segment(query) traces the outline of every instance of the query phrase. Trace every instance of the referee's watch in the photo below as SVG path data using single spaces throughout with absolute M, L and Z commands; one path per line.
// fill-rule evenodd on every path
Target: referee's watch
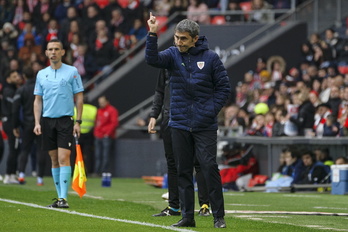
M 82 124 L 82 120 L 76 120 L 77 123 Z

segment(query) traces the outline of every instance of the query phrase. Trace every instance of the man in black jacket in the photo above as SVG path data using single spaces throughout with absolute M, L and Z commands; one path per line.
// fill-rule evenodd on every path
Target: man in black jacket
M 17 88 L 17 84 L 21 83 L 21 78 L 20 74 L 16 71 L 12 70 L 6 74 L 6 81 L 5 85 L 3 89 L 3 97 L 1 106 L 2 112 L 2 118 L 3 128 L 5 132 L 8 137 L 9 151 L 7 159 L 6 168 L 6 174 L 4 180 L 4 184 L 18 184 L 18 181 L 16 177 L 17 163 L 18 154 L 19 150 L 19 140 L 14 136 L 13 131 L 13 125 L 11 120 L 12 118 L 12 108 L 14 96 Z
M 19 163 L 18 167 L 19 173 L 19 177 L 18 179 L 20 184 L 25 184 L 25 170 L 27 163 L 29 154 L 31 153 L 33 146 L 36 142 L 37 137 L 33 131 L 35 124 L 33 109 L 34 97 L 33 93 L 35 85 L 34 70 L 30 67 L 28 67 L 23 70 L 23 76 L 27 82 L 17 90 L 15 95 L 13 99 L 12 114 L 13 114 L 12 120 L 13 126 L 13 133 L 16 138 L 22 138 L 22 143 L 21 150 L 19 154 Z M 42 179 L 43 173 L 39 175 L 37 184 L 42 186 L 43 182 Z M 41 150 L 38 146 L 37 151 Z M 39 156 L 36 158 L 40 158 Z
M 179 210 L 180 209 L 179 198 L 178 181 L 176 164 L 172 146 L 171 129 L 168 125 L 169 119 L 170 100 L 169 81 L 169 75 L 167 70 L 161 69 L 156 86 L 152 109 L 150 113 L 150 120 L 148 126 L 148 133 L 156 133 L 155 127 L 156 121 L 162 111 L 161 131 L 164 147 L 166 160 L 167 162 L 168 178 L 169 206 L 167 207 L 159 213 L 152 216 L 178 216 L 181 214 Z M 198 191 L 199 203 L 201 207 L 199 214 L 201 216 L 210 216 L 209 205 L 209 198 L 208 191 L 204 177 L 200 169 L 200 165 L 196 159 L 195 161 L 196 179 L 198 187 Z

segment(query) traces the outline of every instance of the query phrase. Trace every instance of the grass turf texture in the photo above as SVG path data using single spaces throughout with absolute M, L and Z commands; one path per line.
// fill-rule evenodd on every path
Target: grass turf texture
M 168 205 L 160 197 L 167 189 L 160 189 L 144 184 L 142 179 L 113 179 L 111 188 L 101 187 L 101 180 L 97 178 L 88 178 L 87 185 L 87 194 L 81 199 L 71 190 L 68 201 L 71 208 L 58 211 L 33 207 L 0 201 L 1 226 L 0 231 L 33 231 L 37 232 L 56 231 L 138 231 L 145 232 L 170 231 L 169 229 L 128 223 L 110 219 L 120 219 L 155 224 L 161 226 L 169 226 L 178 221 L 181 217 L 152 217 L 151 215 L 157 213 Z M 279 211 L 348 213 L 348 196 L 334 195 L 327 193 L 256 193 L 224 192 L 226 212 L 241 211 Z M 308 231 L 348 231 L 348 216 L 326 216 L 281 214 L 227 213 L 225 219 L 228 227 L 224 231 L 250 232 L 255 231 L 279 232 Z M 52 178 L 46 177 L 44 186 L 36 186 L 34 178 L 26 178 L 26 185 L 5 185 L 0 182 L 0 198 L 45 206 L 51 203 L 51 199 L 57 196 L 53 185 Z M 213 217 L 203 217 L 195 216 L 197 228 L 188 228 L 189 230 L 206 232 L 214 230 L 213 225 Z M 105 219 L 88 217 L 75 214 L 68 214 L 60 211 L 67 211 L 103 217 L 109 217 Z M 199 209 L 198 204 L 195 209 Z

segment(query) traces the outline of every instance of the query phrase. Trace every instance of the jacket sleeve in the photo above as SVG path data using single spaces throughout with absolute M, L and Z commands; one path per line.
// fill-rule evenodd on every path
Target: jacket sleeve
M 154 118 L 157 119 L 160 114 L 163 107 L 164 97 L 165 88 L 166 82 L 166 74 L 165 70 L 161 69 L 161 70 L 158 77 L 156 86 L 154 98 L 152 104 L 152 108 L 150 113 L 149 116 Z
M 226 70 L 222 63 L 217 54 L 214 54 L 213 69 L 214 92 L 214 100 L 216 113 L 220 113 L 219 112 L 226 103 L 228 99 L 230 96 L 231 90 L 229 78 Z
M 17 90 L 13 98 L 12 109 L 12 124 L 13 128 L 18 128 L 20 125 L 20 108 L 21 104 L 22 88 L 21 88 Z
M 161 68 L 166 69 L 170 68 L 172 61 L 172 56 L 169 48 L 161 52 L 158 52 L 158 43 L 157 45 L 158 38 L 155 36 L 149 36 L 148 34 L 146 42 L 145 57 L 145 61 L 150 65 L 157 68 Z

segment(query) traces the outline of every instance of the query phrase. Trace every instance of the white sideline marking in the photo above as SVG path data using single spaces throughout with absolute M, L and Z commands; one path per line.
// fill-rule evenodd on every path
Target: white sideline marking
M 93 218 L 102 219 L 106 220 L 122 222 L 132 224 L 147 226 L 152 227 L 156 227 L 169 230 L 183 232 L 194 232 L 194 230 L 175 228 L 177 227 L 163 226 L 159 225 L 150 223 L 136 221 L 121 219 L 114 218 L 90 214 L 67 210 L 65 209 L 49 208 L 35 204 L 31 203 L 22 202 L 6 199 L 4 199 L 0 198 L 0 201 L 15 204 L 24 205 L 29 207 L 38 208 L 49 210 L 53 210 L 58 211 L 64 213 L 76 215 Z

